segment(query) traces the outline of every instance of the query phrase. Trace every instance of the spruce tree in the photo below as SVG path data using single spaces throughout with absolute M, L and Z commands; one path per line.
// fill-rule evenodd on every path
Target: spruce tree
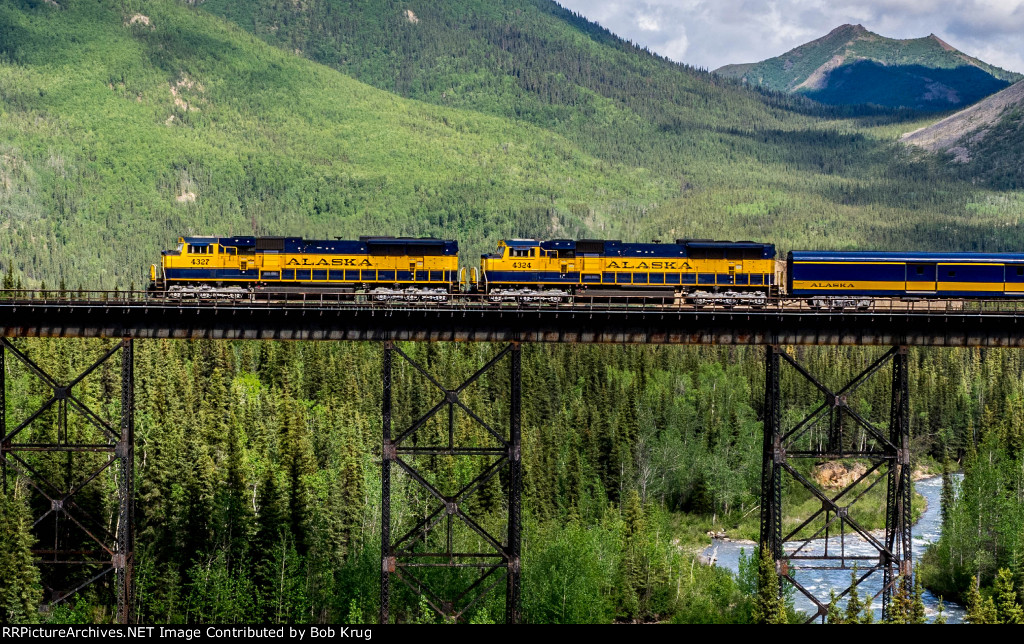
M 15 283 L 14 278 L 9 265 L 4 275 L 2 282 L 2 286 L 3 290 L 10 290 L 15 287 Z
M 281 436 L 281 465 L 287 476 L 288 513 L 291 532 L 294 536 L 294 546 L 300 555 L 305 555 L 310 542 L 308 533 L 311 521 L 312 509 L 311 505 L 312 495 L 309 485 L 308 476 L 317 470 L 313 452 L 310 433 L 302 414 L 301 403 L 293 399 L 286 385 L 280 410 Z M 290 378 L 286 377 L 286 383 L 290 382 Z
M 991 597 L 985 598 L 981 596 L 978 588 L 977 581 L 971 584 L 969 589 L 966 604 L 965 622 L 972 624 L 996 624 L 998 619 L 994 602 Z
M 908 613 L 908 619 L 907 623 L 914 624 L 923 624 L 927 623 L 925 608 L 923 600 L 923 587 L 920 580 L 920 573 L 919 569 L 915 569 L 914 577 L 911 596 L 911 601 Z
M 1012 573 L 1008 568 L 1000 568 L 997 573 L 994 586 L 994 599 L 996 615 L 996 623 L 1003 624 L 1024 624 L 1024 610 L 1016 600 L 1017 596 L 1015 591 Z
M 826 624 L 845 624 L 846 622 L 841 611 L 839 610 L 837 597 L 833 588 L 830 592 L 830 597 L 826 617 Z
M 944 529 L 947 525 L 949 515 L 952 510 L 954 501 L 954 493 L 949 461 L 943 457 L 942 466 L 942 484 L 940 502 L 941 522 Z
M 889 605 L 886 623 L 893 624 L 905 624 L 909 623 L 912 599 L 911 596 L 910 584 L 908 576 L 904 575 L 899 577 L 896 586 L 897 590 L 892 596 Z
M 226 479 L 222 493 L 226 495 L 225 505 L 222 509 L 225 515 L 224 519 L 225 539 L 228 546 L 228 565 L 230 570 L 240 560 L 246 556 L 253 532 L 253 513 L 248 500 L 248 488 L 245 477 L 244 462 L 246 458 L 242 429 L 233 419 L 229 424 L 227 440 Z
M 0 581 L 0 624 L 19 624 L 32 623 L 38 621 L 38 606 L 42 598 L 39 572 L 34 564 L 31 549 L 35 541 L 30 532 L 31 518 L 28 508 L 22 499 L 13 493 L 17 488 L 5 492 L 0 489 Z
M 849 593 L 849 598 L 845 612 L 845 622 L 851 624 L 870 624 L 873 620 L 873 616 L 871 611 L 870 602 L 865 603 L 860 598 L 857 586 L 857 569 L 856 565 L 851 572 L 851 581 Z
M 628 493 L 623 514 L 624 530 L 624 550 L 622 562 L 622 602 L 628 618 L 644 618 L 643 600 L 646 563 L 644 541 L 646 530 L 646 519 L 644 510 L 637 490 L 631 489 Z
M 775 567 L 775 563 L 767 548 L 762 548 L 759 556 L 758 573 L 758 589 L 752 616 L 755 624 L 788 624 L 788 618 L 784 600 L 780 593 L 779 580 Z

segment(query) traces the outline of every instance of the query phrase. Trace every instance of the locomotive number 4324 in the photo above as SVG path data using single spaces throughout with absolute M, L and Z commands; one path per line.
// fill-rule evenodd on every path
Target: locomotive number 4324
M 529 262 L 513 262 L 513 268 L 531 268 L 531 263 Z

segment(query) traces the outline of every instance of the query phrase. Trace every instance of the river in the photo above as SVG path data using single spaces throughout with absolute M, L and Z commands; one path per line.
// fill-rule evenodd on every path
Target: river
M 914 561 L 918 560 L 928 546 L 939 538 L 941 531 L 941 513 L 940 508 L 941 476 L 922 479 L 915 482 L 915 488 L 927 501 L 928 507 L 912 529 Z M 827 600 L 831 588 L 838 594 L 850 584 L 850 570 L 822 571 L 815 570 L 796 572 L 796 580 L 820 599 Z M 714 557 L 714 565 L 723 566 L 736 573 L 741 550 L 745 550 L 749 556 L 754 544 L 713 538 L 711 545 L 702 553 L 706 561 Z M 869 555 L 877 551 L 859 536 L 846 536 L 846 553 Z M 862 599 L 878 592 L 882 586 L 882 574 L 879 570 L 857 587 Z M 949 624 L 962 622 L 963 608 L 951 602 L 944 602 L 944 613 Z M 801 593 L 794 589 L 794 608 L 810 615 L 816 612 L 814 604 Z M 933 620 L 937 612 L 938 598 L 925 589 L 923 599 L 929 621 Z M 823 554 L 825 539 L 815 539 L 800 553 Z M 881 619 L 881 596 L 872 603 L 876 621 Z M 829 551 L 839 552 L 839 538 L 829 539 Z

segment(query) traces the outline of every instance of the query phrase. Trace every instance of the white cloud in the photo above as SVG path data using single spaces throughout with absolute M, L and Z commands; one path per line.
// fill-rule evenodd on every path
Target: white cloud
M 753 62 L 779 55 L 794 47 L 824 35 L 841 24 L 862 24 L 871 31 L 893 38 L 915 38 L 934 33 L 961 51 L 1003 68 L 1024 72 L 1024 0 L 610 0 L 557 0 L 564 6 L 601 24 L 622 37 L 675 60 L 711 70 L 728 63 Z
M 677 37 L 665 43 L 658 53 L 673 60 L 685 60 L 689 47 L 689 41 L 684 32 Z
M 637 26 L 643 31 L 652 31 L 656 32 L 660 30 L 658 19 L 656 17 L 647 15 L 640 15 L 637 19 Z

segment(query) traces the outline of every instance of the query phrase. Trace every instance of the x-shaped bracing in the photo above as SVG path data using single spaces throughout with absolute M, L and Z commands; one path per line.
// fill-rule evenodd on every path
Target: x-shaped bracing
M 506 621 L 518 621 L 519 567 L 520 445 L 519 416 L 520 357 L 518 344 L 508 345 L 456 388 L 446 388 L 418 363 L 391 342 L 384 347 L 383 396 L 384 438 L 382 448 L 382 526 L 381 623 L 389 620 L 390 596 L 389 575 L 393 574 L 415 593 L 423 596 L 431 607 L 446 619 L 461 620 L 470 608 L 502 581 L 502 576 L 493 577 L 497 571 L 504 569 L 508 592 L 506 600 Z M 440 401 L 391 440 L 391 353 L 396 354 L 424 377 L 441 394 Z M 466 405 L 461 396 L 466 389 L 507 357 L 510 361 L 511 375 L 510 425 L 508 438 Z M 398 539 L 390 543 L 390 463 L 395 463 L 438 504 Z M 504 469 L 508 469 L 509 529 L 507 542 L 489 532 L 463 509 L 469 498 Z M 405 457 L 433 455 L 460 457 L 494 457 L 492 461 L 470 481 L 452 494 L 445 494 Z M 470 585 L 453 598 L 445 599 L 436 594 L 416 573 L 417 568 L 477 568 L 481 573 Z M 497 443 L 495 447 L 456 446 L 455 413 L 457 409 L 463 411 Z M 446 408 L 447 412 L 447 444 L 428 446 L 409 445 L 419 430 Z M 489 548 L 488 552 L 455 552 L 452 532 L 456 520 L 483 539 Z M 445 526 L 445 549 L 441 551 L 416 551 L 416 545 L 428 547 L 427 538 L 443 522 Z
M 113 571 L 117 574 L 118 616 L 120 621 L 130 621 L 131 574 L 133 539 L 132 485 L 133 425 L 132 347 L 130 339 L 116 343 L 70 381 L 63 383 L 48 373 L 5 337 L 0 339 L 0 449 L 3 485 L 8 486 L 7 471 L 8 467 L 47 503 L 47 509 L 33 521 L 33 529 L 38 529 L 48 519 L 53 520 L 52 547 L 34 549 L 39 563 L 50 565 L 98 566 L 99 570 L 73 587 L 56 590 L 44 582 L 51 594 L 50 605 L 60 603 Z M 85 404 L 74 389 L 118 352 L 122 353 L 122 411 L 120 427 L 116 428 Z M 6 419 L 6 367 L 4 357 L 11 354 L 52 393 L 33 413 L 8 431 Z M 82 491 L 114 466 L 118 466 L 114 474 L 118 481 L 118 526 L 115 534 L 74 500 Z M 29 453 L 63 453 L 66 458 L 66 480 L 62 486 L 24 457 Z M 57 413 L 57 435 L 54 441 L 15 442 L 50 409 Z M 97 429 L 104 442 L 73 442 L 70 437 L 68 421 L 70 413 L 76 413 Z M 68 531 L 61 540 L 61 519 L 79 530 L 94 549 L 71 549 Z M 107 453 L 107 459 L 81 472 L 74 471 L 73 455 L 82 453 Z M 72 475 L 82 476 L 76 483 Z
M 795 570 L 825 570 L 846 569 L 850 562 L 864 572 L 837 596 L 843 597 L 877 571 L 886 573 L 882 587 L 871 599 L 883 595 L 883 614 L 887 609 L 891 591 L 898 575 L 908 573 L 911 555 L 909 543 L 909 468 L 906 351 L 905 347 L 894 347 L 883 354 L 841 388 L 835 391 L 821 383 L 787 352 L 777 347 L 769 347 L 766 373 L 765 444 L 762 503 L 770 505 L 762 514 L 761 545 L 772 549 L 780 574 L 812 602 L 818 611 L 809 620 L 825 616 L 829 605 L 793 578 Z M 883 430 L 848 405 L 849 398 L 873 375 L 891 361 L 893 367 L 892 403 L 889 429 Z M 782 428 L 780 373 L 780 358 L 817 389 L 824 399 L 817 407 L 789 429 Z M 868 459 L 872 466 L 831 495 L 793 466 L 790 459 Z M 781 476 L 784 471 L 820 502 L 820 507 L 784 537 L 781 530 Z M 850 515 L 850 509 L 885 478 L 887 484 L 886 536 L 881 540 Z M 829 439 L 825 448 L 794 447 L 819 422 L 827 411 L 830 417 Z M 875 446 L 848 450 L 844 443 L 843 417 L 853 420 Z M 847 527 L 875 551 L 869 555 L 854 555 L 846 553 L 846 533 Z M 839 527 L 840 553 L 829 553 L 829 533 Z M 812 541 L 824 536 L 824 554 L 811 554 L 805 551 Z M 824 523 L 808 536 L 798 537 L 824 514 Z M 796 548 L 787 548 L 784 543 L 796 543 Z

